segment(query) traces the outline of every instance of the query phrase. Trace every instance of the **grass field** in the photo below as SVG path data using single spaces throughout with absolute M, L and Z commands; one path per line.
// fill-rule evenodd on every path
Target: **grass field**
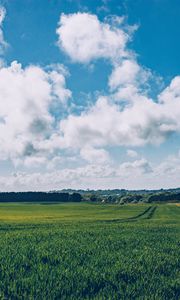
M 10 204 L 0 204 L 0 299 L 139 299 L 180 299 L 180 208 L 177 204 L 155 205 L 141 205 L 137 204 L 120 206 L 116 205 L 79 203 L 59 204 Z

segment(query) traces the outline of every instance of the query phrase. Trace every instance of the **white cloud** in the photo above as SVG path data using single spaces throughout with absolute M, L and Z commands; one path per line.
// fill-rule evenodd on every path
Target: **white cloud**
M 92 60 L 100 58 L 107 58 L 112 60 L 119 59 L 119 57 L 126 57 L 127 53 L 125 49 L 127 42 L 130 38 L 129 34 L 122 29 L 104 22 L 100 22 L 96 16 L 88 13 L 76 13 L 67 15 L 63 14 L 60 17 L 59 26 L 57 29 L 57 33 L 59 38 L 58 43 L 59 47 L 74 61 L 82 63 L 88 63 Z
M 23 162 L 24 166 L 28 167 L 29 168 L 39 168 L 40 166 L 45 164 L 46 162 L 47 164 L 47 160 L 45 156 L 27 156 L 29 157 L 25 157 Z
M 60 128 L 61 136 L 58 136 L 56 140 L 64 148 L 69 147 L 80 148 L 85 146 L 100 147 L 104 147 L 109 145 L 113 146 L 141 146 L 147 144 L 159 144 L 166 140 L 171 134 L 180 131 L 180 98 L 176 98 L 176 100 L 168 101 L 168 103 L 155 102 L 150 98 L 140 95 L 137 101 L 125 106 L 114 104 L 106 97 L 100 97 L 95 104 L 88 110 L 79 116 L 73 115 L 69 115 L 68 118 L 60 122 Z
M 97 149 L 90 146 L 86 146 L 88 147 L 83 147 L 80 152 L 81 157 L 87 161 L 92 163 L 96 163 L 95 162 L 99 164 L 106 163 L 110 161 L 110 157 L 107 151 L 103 149 Z
M 177 102 L 180 102 L 180 76 L 176 76 L 171 82 L 169 86 L 160 94 L 158 98 L 161 103 L 165 103 L 171 105 L 172 105 L 174 101 L 175 106 Z
M 127 149 L 127 156 L 132 157 L 130 158 L 134 158 L 138 156 L 138 153 L 136 151 L 129 149 Z
M 10 66 L 1 68 L 0 71 L 0 142 L 1 146 L 0 153 L 0 159 L 10 159 L 14 160 L 19 157 L 36 155 L 40 151 L 39 146 L 40 141 L 48 138 L 52 133 L 55 120 L 54 116 L 50 112 L 51 105 L 57 101 L 61 107 L 66 102 L 71 95 L 70 91 L 66 89 L 64 75 L 55 70 L 46 71 L 39 67 L 31 65 L 23 69 L 21 65 L 14 61 Z
M 111 89 L 112 90 L 113 90 L 122 85 L 131 84 L 136 83 L 138 78 L 138 74 L 140 73 L 141 69 L 137 62 L 133 60 L 130 60 L 126 59 L 128 60 L 123 60 L 121 64 L 116 66 L 113 71 L 109 79 L 109 85 Z
M 175 155 L 171 155 L 166 158 L 166 160 L 161 163 L 155 168 L 155 172 L 157 176 L 158 176 L 164 173 L 165 177 L 175 175 L 173 176 L 177 175 L 177 178 L 180 174 L 180 151 Z
M 130 177 L 131 175 L 134 176 L 136 174 L 144 174 L 152 172 L 152 168 L 148 161 L 145 159 L 139 159 L 141 160 L 136 160 L 132 162 L 125 162 L 121 164 L 117 173 L 117 174 L 122 176 L 126 176 Z

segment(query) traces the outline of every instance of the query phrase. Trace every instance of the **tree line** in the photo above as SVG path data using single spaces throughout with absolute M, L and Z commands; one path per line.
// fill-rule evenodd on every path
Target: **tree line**
M 119 194 L 115 195 L 116 194 L 102 196 L 102 195 L 97 192 L 87 194 L 86 196 L 83 196 L 84 200 L 89 201 L 95 202 L 112 203 L 120 204 L 137 203 L 155 203 L 176 202 L 180 202 L 180 192 L 166 192 L 168 191 L 159 192 L 139 193 L 139 191 L 133 193 L 132 191 L 129 193 L 127 192 L 123 194 Z
M 175 192 L 167 191 L 150 192 L 150 191 L 146 192 L 138 191 L 126 191 L 124 190 L 119 193 L 115 194 L 115 191 L 106 193 L 103 194 L 102 191 L 87 191 L 82 193 L 73 191 L 69 192 L 60 191 L 42 192 L 0 192 L 0 202 L 47 202 L 51 203 L 56 202 L 54 203 L 63 202 L 79 202 L 83 201 L 103 203 L 114 203 L 118 204 L 139 203 L 151 203 L 156 202 L 160 203 L 169 202 L 180 202 L 180 191 Z
M 0 202 L 80 202 L 82 201 L 82 197 L 80 193 L 77 193 L 75 192 L 71 194 L 66 192 L 65 193 L 55 192 L 0 192 Z

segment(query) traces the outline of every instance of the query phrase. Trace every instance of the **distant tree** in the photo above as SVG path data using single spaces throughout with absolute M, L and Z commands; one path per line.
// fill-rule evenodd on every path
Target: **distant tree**
M 69 195 L 69 201 L 72 202 L 81 202 L 82 200 L 82 195 L 79 193 L 75 193 L 75 192 Z
M 98 200 L 97 196 L 94 194 L 93 193 L 90 197 L 90 201 L 95 202 L 99 201 Z

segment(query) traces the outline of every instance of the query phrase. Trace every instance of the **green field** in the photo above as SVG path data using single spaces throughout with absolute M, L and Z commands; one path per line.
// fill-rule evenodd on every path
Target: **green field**
M 180 206 L 175 204 L 157 205 L 143 205 L 139 204 L 129 205 L 117 205 L 82 203 L 56 204 L 21 204 L 15 203 L 4 204 L 0 203 L 0 299 L 109 299 L 180 299 Z

